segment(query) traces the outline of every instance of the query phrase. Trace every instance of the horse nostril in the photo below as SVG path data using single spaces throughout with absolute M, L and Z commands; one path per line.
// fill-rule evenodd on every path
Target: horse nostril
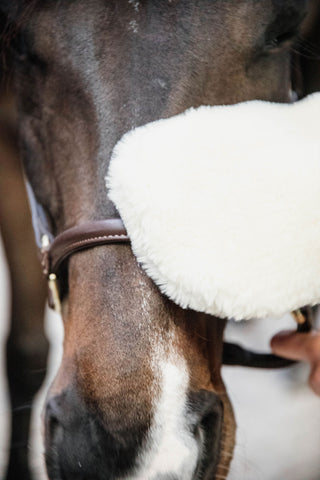
M 213 434 L 217 435 L 216 441 L 218 441 L 222 422 L 223 412 L 223 405 L 218 395 L 213 392 L 202 390 L 195 392 L 191 392 L 189 395 L 189 409 L 192 420 L 192 432 L 195 438 L 202 442 L 204 441 L 206 436 Z
M 215 478 L 216 470 L 219 460 L 221 444 L 223 420 L 223 405 L 222 401 L 217 394 L 211 391 L 200 390 L 198 391 L 189 393 L 189 417 L 191 420 L 191 426 L 194 437 L 198 441 L 200 455 L 198 460 L 197 469 L 197 474 L 201 473 L 201 477 L 206 479 Z
M 62 425 L 59 416 L 61 419 L 61 414 L 60 410 L 59 403 L 56 398 L 53 398 L 48 401 L 46 408 L 45 420 L 46 438 L 50 443 L 55 439 L 62 434 Z

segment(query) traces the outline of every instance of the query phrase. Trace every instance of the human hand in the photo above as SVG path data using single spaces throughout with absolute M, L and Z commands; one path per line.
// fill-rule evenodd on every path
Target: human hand
M 320 396 L 320 331 L 312 331 L 307 333 L 303 333 L 295 331 L 282 331 L 274 336 L 271 340 L 271 348 L 274 354 L 290 359 L 300 361 L 305 361 L 310 363 L 311 369 L 309 380 L 309 385 L 316 394 Z

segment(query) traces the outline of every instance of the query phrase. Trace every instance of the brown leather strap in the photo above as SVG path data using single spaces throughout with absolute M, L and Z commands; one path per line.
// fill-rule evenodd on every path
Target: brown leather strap
M 261 353 L 244 348 L 237 344 L 226 342 L 224 342 L 223 347 L 223 365 L 234 366 L 239 366 L 252 368 L 273 369 L 283 368 L 288 367 L 297 363 L 296 361 L 291 360 L 287 359 L 271 354 L 265 353 Z
M 288 367 L 297 364 L 298 362 L 267 353 L 260 353 L 246 349 L 237 344 L 224 342 L 223 349 L 223 364 L 231 366 L 239 366 L 252 368 L 269 369 L 276 369 Z M 293 316 L 298 323 L 297 332 L 304 333 L 310 332 L 313 327 L 313 313 L 311 307 L 306 307 L 292 313 Z
M 67 260 L 70 256 L 79 251 L 103 245 L 118 243 L 129 243 L 130 241 L 121 219 L 106 219 L 108 220 L 93 221 L 82 223 L 82 224 L 68 229 L 59 234 L 49 246 L 41 249 L 41 262 L 44 274 L 47 278 L 51 274 L 57 274 L 63 262 Z

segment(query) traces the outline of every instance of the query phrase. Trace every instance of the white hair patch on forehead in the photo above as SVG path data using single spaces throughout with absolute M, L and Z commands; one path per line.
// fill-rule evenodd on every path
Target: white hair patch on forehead
M 294 104 L 275 104 L 257 101 L 230 106 L 208 107 L 192 109 L 181 115 L 144 126 L 126 134 L 114 150 L 107 181 L 109 196 L 118 209 L 131 239 L 133 251 L 144 269 L 166 295 L 183 307 L 223 317 L 241 319 L 281 315 L 305 305 L 320 303 L 320 93 Z

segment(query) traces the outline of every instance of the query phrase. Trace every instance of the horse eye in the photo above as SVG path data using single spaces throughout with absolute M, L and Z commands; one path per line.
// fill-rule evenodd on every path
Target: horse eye
M 284 2 L 278 1 L 280 7 L 283 3 L 283 8 L 280 9 L 275 17 L 264 33 L 264 53 L 276 53 L 279 51 L 290 47 L 298 37 L 300 32 L 303 21 L 307 13 L 307 8 L 301 8 L 297 2 L 290 2 L 293 4 L 297 3 L 297 8 L 285 8 Z
M 266 41 L 265 45 L 265 49 L 271 53 L 280 49 L 283 48 L 290 46 L 297 38 L 298 34 L 298 30 L 296 29 L 292 29 L 280 35 L 274 37 Z
M 11 42 L 10 47 L 12 50 L 12 55 L 14 56 L 15 60 L 19 62 L 19 63 L 23 63 L 27 62 L 32 65 L 35 64 L 42 64 L 41 60 L 38 56 L 33 50 L 32 43 L 28 37 L 29 36 L 22 31 L 18 33 L 14 37 Z

